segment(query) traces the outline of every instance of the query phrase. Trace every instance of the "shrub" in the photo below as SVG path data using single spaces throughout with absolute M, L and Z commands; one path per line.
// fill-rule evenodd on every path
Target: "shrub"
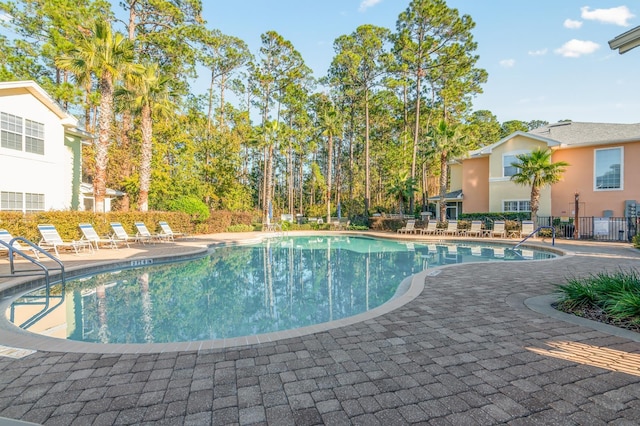
M 184 196 L 174 200 L 169 203 L 169 210 L 183 212 L 189 214 L 194 222 L 199 223 L 205 222 L 210 216 L 210 211 L 206 204 L 201 200 L 192 196 Z
M 633 237 L 632 241 L 635 247 L 640 249 L 640 234 L 638 234 Z
M 229 232 L 250 232 L 254 230 L 253 226 L 244 224 L 235 224 L 237 225 L 232 225 L 228 227 L 226 231 Z

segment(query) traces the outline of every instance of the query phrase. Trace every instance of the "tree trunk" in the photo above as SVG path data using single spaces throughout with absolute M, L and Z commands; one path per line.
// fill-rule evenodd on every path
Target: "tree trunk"
M 447 210 L 446 198 L 448 178 L 448 167 L 447 152 L 443 151 L 440 156 L 440 215 L 440 221 L 446 221 L 446 208 Z
M 141 150 L 140 179 L 140 184 L 138 205 L 138 209 L 143 212 L 148 211 L 148 198 L 151 180 L 152 156 L 152 123 L 151 108 L 148 104 L 144 104 L 142 109 L 141 126 L 142 141 Z
M 327 205 L 327 223 L 330 223 L 331 203 L 331 195 L 332 173 L 332 169 L 333 147 L 333 139 L 332 135 L 329 135 L 328 140 L 328 147 L 327 170 L 327 197 L 326 201 Z
M 369 130 L 370 128 L 369 117 L 368 92 L 365 88 L 365 186 L 364 213 L 367 218 L 369 216 L 370 202 L 370 157 L 369 153 L 370 143 Z
M 537 213 L 539 209 L 540 189 L 537 185 L 532 185 L 531 194 L 530 206 L 531 210 L 531 219 L 534 224 L 534 229 L 538 228 L 537 227 Z
M 99 135 L 96 148 L 96 171 L 94 177 L 94 207 L 95 211 L 101 213 L 105 212 L 106 179 L 106 175 L 108 163 L 108 152 L 111 136 L 111 124 L 113 112 L 113 85 L 111 73 L 105 71 L 99 83 L 99 88 L 101 96 L 100 102 L 99 123 Z

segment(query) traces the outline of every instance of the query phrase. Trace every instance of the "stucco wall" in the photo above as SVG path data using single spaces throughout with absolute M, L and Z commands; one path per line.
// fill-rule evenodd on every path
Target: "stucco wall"
M 72 152 L 64 144 L 64 128 L 58 116 L 42 103 L 26 91 L 11 90 L 0 93 L 0 111 L 44 124 L 44 155 L 37 154 L 5 148 L 0 148 L 0 168 L 4 176 L 10 176 L 14 178 L 0 180 L 0 191 L 41 194 L 45 194 L 45 210 L 53 209 L 60 210 L 69 209 L 71 205 L 72 181 Z
M 624 200 L 635 200 L 640 203 L 640 142 L 620 144 L 612 144 L 565 149 L 561 149 L 554 152 L 553 161 L 565 161 L 570 164 L 561 182 L 553 186 L 552 191 L 553 209 L 552 214 L 556 216 L 572 216 L 574 208 L 574 195 L 576 191 L 580 194 L 580 216 L 603 216 L 604 210 L 611 210 L 614 216 L 624 216 Z M 595 191 L 594 186 L 594 161 L 596 149 L 623 147 L 623 190 L 603 190 Z
M 461 188 L 463 191 L 463 213 L 484 212 L 489 212 L 489 157 L 481 157 L 463 161 L 462 174 L 462 179 Z

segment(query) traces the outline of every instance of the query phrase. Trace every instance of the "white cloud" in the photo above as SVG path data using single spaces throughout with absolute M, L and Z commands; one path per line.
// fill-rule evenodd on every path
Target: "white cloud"
M 505 68 L 512 68 L 515 64 L 516 61 L 513 59 L 504 59 L 499 62 L 500 66 L 504 67 Z
M 583 24 L 582 21 L 573 20 L 571 19 L 566 19 L 563 24 L 565 28 L 572 29 L 579 29 L 582 25 Z
M 528 50 L 528 54 L 531 56 L 541 56 L 545 55 L 548 51 L 547 47 L 542 49 L 529 51 Z
M 590 54 L 596 51 L 601 45 L 591 41 L 587 41 L 572 39 L 564 44 L 563 46 L 555 50 L 555 53 L 559 54 L 565 57 L 577 58 L 583 55 Z
M 629 26 L 628 20 L 636 16 L 625 6 L 621 6 L 607 9 L 598 9 L 590 10 L 590 7 L 586 6 L 581 8 L 581 18 L 589 20 L 594 20 L 605 23 L 613 24 L 621 26 Z
M 378 4 L 379 3 L 380 3 L 384 0 L 362 0 L 360 4 L 359 9 L 360 12 L 364 12 L 365 10 Z

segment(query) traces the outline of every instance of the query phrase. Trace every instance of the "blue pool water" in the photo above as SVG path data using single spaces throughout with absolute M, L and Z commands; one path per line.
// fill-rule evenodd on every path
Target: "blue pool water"
M 352 316 L 377 307 L 390 300 L 404 279 L 427 268 L 454 263 L 504 260 L 545 259 L 555 256 L 547 252 L 524 250 L 513 251 L 504 247 L 479 243 L 442 244 L 412 243 L 351 236 L 272 238 L 256 245 L 224 246 L 215 248 L 210 255 L 186 262 L 149 266 L 96 275 L 53 286 L 48 295 L 43 288 L 19 298 L 11 305 L 8 315 L 13 323 L 30 331 L 61 338 L 88 342 L 111 343 L 159 343 L 209 340 L 251 335 L 291 329 Z

